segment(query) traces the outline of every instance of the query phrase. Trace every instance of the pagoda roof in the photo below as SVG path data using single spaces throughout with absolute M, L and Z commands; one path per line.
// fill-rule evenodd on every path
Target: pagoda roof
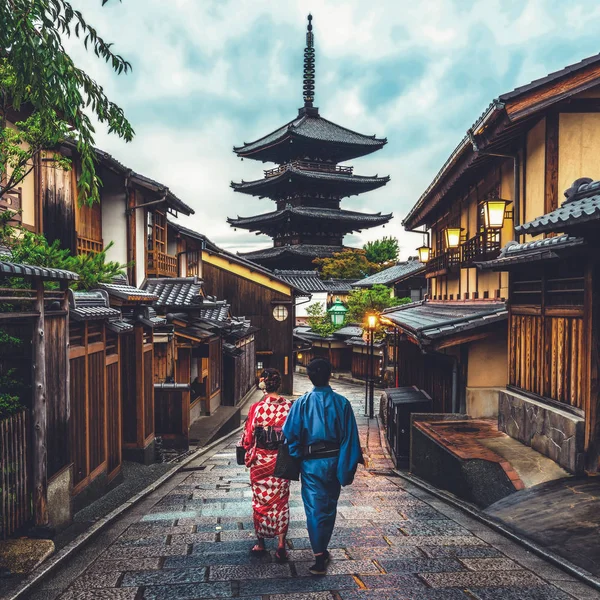
M 299 192 L 304 188 L 308 190 L 318 190 L 321 194 L 329 193 L 342 196 L 356 195 L 382 187 L 390 180 L 390 176 L 380 177 L 376 175 L 371 177 L 359 176 L 343 172 L 333 172 L 310 170 L 292 165 L 288 165 L 280 172 L 259 180 L 238 183 L 232 182 L 231 186 L 235 191 L 262 197 L 276 197 L 285 195 L 292 191 Z
M 262 260 L 279 258 L 287 255 L 292 256 L 322 258 L 331 256 L 335 253 L 343 251 L 346 247 L 338 246 L 302 244 L 296 245 L 288 245 L 277 247 L 272 247 L 261 250 L 241 254 L 239 255 L 249 260 Z
M 319 156 L 326 157 L 330 156 L 338 161 L 359 157 L 381 149 L 387 142 L 386 138 L 364 135 L 336 124 L 320 116 L 316 108 L 310 109 L 302 108 L 296 118 L 269 134 L 255 141 L 239 147 L 234 147 L 234 152 L 239 156 L 265 161 L 276 162 L 281 162 L 298 154 L 300 148 L 305 149 L 310 148 L 309 154 L 313 157 Z M 299 141 L 301 145 L 299 149 L 297 145 Z
M 294 221 L 305 220 L 334 221 L 343 226 L 349 232 L 385 224 L 391 220 L 393 214 L 369 213 L 364 213 L 338 209 L 300 206 L 302 207 L 291 207 L 280 210 L 249 217 L 227 218 L 228 223 L 232 226 L 257 231 L 275 226 L 289 219 Z

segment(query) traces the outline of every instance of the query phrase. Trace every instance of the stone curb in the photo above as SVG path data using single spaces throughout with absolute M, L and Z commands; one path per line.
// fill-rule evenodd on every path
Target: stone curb
M 394 469 L 395 473 L 403 479 L 426 491 L 437 498 L 460 510 L 499 533 L 569 574 L 591 587 L 600 591 L 600 579 L 583 569 L 537 544 L 527 538 L 512 531 L 501 523 L 484 514 L 478 508 L 463 501 L 448 493 L 433 486 L 411 474 Z
M 144 489 L 107 515 L 99 520 L 87 530 L 63 548 L 51 558 L 37 569 L 27 578 L 8 596 L 0 596 L 4 600 L 14 600 L 27 598 L 26 594 L 57 569 L 78 550 L 93 539 L 100 533 L 130 509 L 152 493 L 190 463 L 205 454 L 231 437 L 242 432 L 243 426 L 241 426 L 217 440 L 207 446 L 199 448 L 174 467 Z

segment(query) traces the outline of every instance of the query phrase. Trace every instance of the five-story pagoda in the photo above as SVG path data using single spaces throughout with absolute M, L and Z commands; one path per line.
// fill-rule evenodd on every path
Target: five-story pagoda
M 315 258 L 330 256 L 343 248 L 343 238 L 345 234 L 385 224 L 392 218 L 391 214 L 373 214 L 344 210 L 339 207 L 342 198 L 367 192 L 383 186 L 389 181 L 389 177 L 368 177 L 354 175 L 352 166 L 341 166 L 340 162 L 366 155 L 380 149 L 386 144 L 386 140 L 360 134 L 335 124 L 321 117 L 317 108 L 313 106 L 314 96 L 314 40 L 312 30 L 312 16 L 309 14 L 304 57 L 303 95 L 305 103 L 294 120 L 259 140 L 234 148 L 234 152 L 242 158 L 278 163 L 278 167 L 265 171 L 263 179 L 230 184 L 235 191 L 275 201 L 277 210 L 250 217 L 228 218 L 229 225 L 272 236 L 274 243 L 272 248 L 246 253 L 242 256 L 269 268 L 290 269 L 314 269 L 312 262 Z

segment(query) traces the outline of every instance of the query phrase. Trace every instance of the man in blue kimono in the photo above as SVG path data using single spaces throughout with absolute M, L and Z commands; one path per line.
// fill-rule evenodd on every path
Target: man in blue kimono
M 342 487 L 352 483 L 358 464 L 363 462 L 358 430 L 353 410 L 348 400 L 333 391 L 329 384 L 331 365 L 327 360 L 318 358 L 311 361 L 307 368 L 307 373 L 314 386 L 313 390 L 300 397 L 292 406 L 283 429 L 291 455 L 302 459 L 301 466 L 301 479 L 302 497 L 306 514 L 308 532 L 316 563 L 309 568 L 311 574 L 320 575 L 325 574 L 329 556 L 327 548 L 335 526 L 337 504 Z

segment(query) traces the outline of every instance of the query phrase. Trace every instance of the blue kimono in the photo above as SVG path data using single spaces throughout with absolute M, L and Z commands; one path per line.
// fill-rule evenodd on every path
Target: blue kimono
M 329 386 L 315 388 L 301 397 L 292 405 L 283 429 L 292 456 L 302 457 L 304 447 L 320 442 L 338 443 L 340 447 L 339 455 L 333 457 L 308 459 L 301 461 L 301 472 L 302 497 L 305 509 L 309 536 L 314 554 L 320 554 L 327 549 L 335 524 L 337 504 L 341 488 L 352 483 L 359 462 L 363 462 L 357 425 L 352 407 L 346 398 L 334 392 Z

